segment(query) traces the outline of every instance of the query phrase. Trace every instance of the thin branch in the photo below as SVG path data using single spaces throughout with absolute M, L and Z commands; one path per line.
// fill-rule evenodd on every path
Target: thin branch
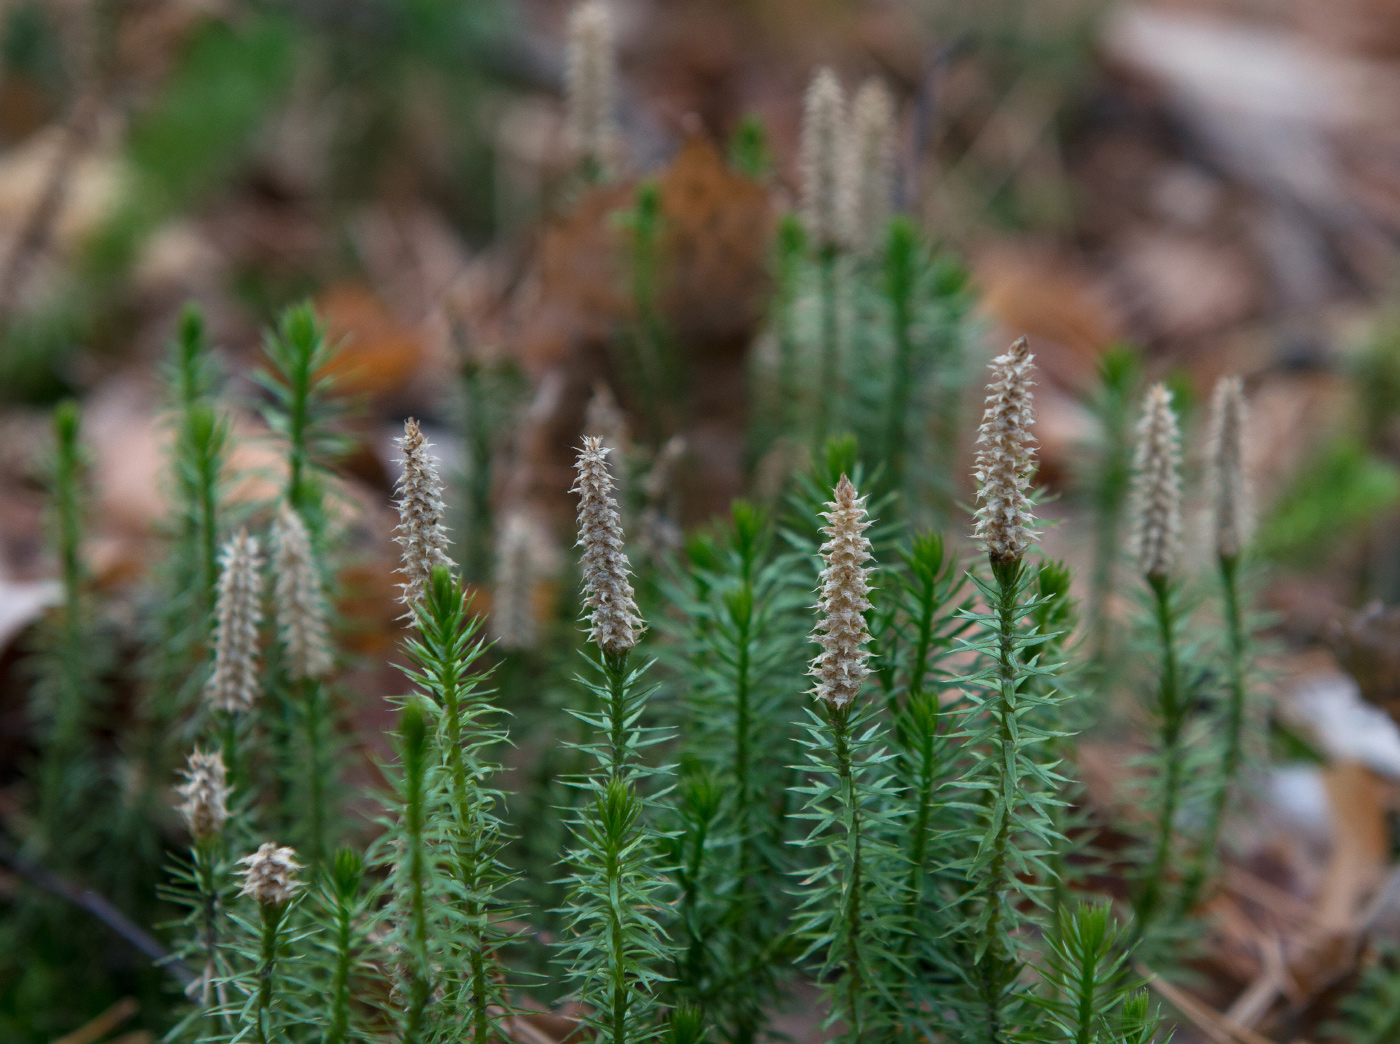
M 177 980 L 183 989 L 197 978 L 185 963 L 173 955 L 154 938 L 133 922 L 101 894 L 71 883 L 17 850 L 7 839 L 0 837 L 0 860 L 35 886 L 86 911 Z

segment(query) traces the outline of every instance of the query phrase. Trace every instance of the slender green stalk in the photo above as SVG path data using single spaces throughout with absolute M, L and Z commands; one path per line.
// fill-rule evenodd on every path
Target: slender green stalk
M 773 306 L 779 357 L 778 387 L 779 393 L 779 419 L 782 431 L 791 432 L 799 426 L 799 398 L 798 344 L 795 328 L 794 308 L 798 294 L 798 283 L 806 253 L 805 230 L 799 217 L 793 213 L 784 216 L 778 228 Z
M 839 262 L 839 249 L 829 244 L 821 249 L 818 258 L 820 282 L 820 314 L 821 318 L 819 386 L 812 446 L 819 449 L 824 445 L 836 422 L 836 412 L 840 394 L 840 339 L 837 267 Z
M 328 753 L 324 748 L 324 693 L 320 681 L 309 678 L 299 678 L 294 683 L 300 699 L 305 730 L 306 747 L 302 754 L 306 763 L 308 808 L 306 813 L 307 835 L 306 850 L 308 861 L 314 872 L 324 861 L 327 850 L 327 800 L 325 787 Z
M 329 881 L 325 889 L 325 900 L 329 908 L 333 958 L 327 1010 L 324 1044 L 346 1044 L 350 1030 L 350 984 L 356 934 L 355 921 L 358 911 L 362 864 L 359 854 L 345 847 L 337 853 Z
M 254 1010 L 255 1036 L 258 1044 L 268 1044 L 278 1036 L 272 1031 L 273 1005 L 275 993 L 279 932 L 285 908 L 282 904 L 261 904 L 262 927 L 257 979 L 258 986 Z
M 1159 790 L 1151 860 L 1142 877 L 1141 889 L 1135 901 L 1135 938 L 1140 938 L 1147 932 L 1158 912 L 1163 897 L 1165 878 L 1170 866 L 1175 820 L 1181 798 L 1186 753 L 1182 739 L 1188 709 L 1184 696 L 1179 659 L 1179 624 L 1173 601 L 1172 585 L 1162 574 L 1150 574 L 1148 580 L 1152 591 L 1154 616 L 1160 652 L 1158 695 L 1159 739 L 1161 746 L 1162 766 L 1157 779 Z
M 599 1037 L 613 1044 L 636 1044 L 647 1035 L 658 1009 L 655 989 L 666 980 L 661 968 L 674 967 L 674 956 L 655 914 L 665 882 L 652 862 L 658 838 L 645 821 L 646 801 L 636 792 L 644 771 L 638 759 L 640 748 L 652 742 L 636 724 L 645 694 L 637 690 L 641 670 L 629 667 L 629 650 L 603 650 L 593 663 L 603 678 L 588 685 L 602 703 L 598 714 L 580 714 L 600 739 L 586 748 L 595 760 L 594 774 L 580 785 L 593 796 L 580 809 L 573 830 L 575 846 L 569 854 L 570 892 L 564 911 L 568 921 L 563 948 L 579 998 L 595 1010 L 589 1020 Z
M 221 942 L 220 924 L 222 912 L 218 874 L 221 862 L 220 851 L 224 843 L 220 836 L 199 839 L 192 852 L 194 879 L 198 900 L 198 944 L 203 956 L 202 978 L 203 988 L 201 1003 L 207 1008 L 218 992 L 222 1008 L 222 988 L 214 985 L 223 963 L 220 958 Z M 222 1017 L 227 1022 L 227 1014 Z
M 329 433 L 329 421 L 336 411 L 329 397 L 334 385 L 329 366 L 335 353 L 310 303 L 288 308 L 280 318 L 275 332 L 268 336 L 265 349 L 272 369 L 256 374 L 259 381 L 272 397 L 272 403 L 263 413 L 273 429 L 285 439 L 288 472 L 285 493 L 288 504 L 305 520 L 316 546 L 323 532 L 323 488 L 316 470 L 323 457 L 338 448 L 337 440 Z
M 1225 721 L 1224 748 L 1215 778 L 1205 828 L 1195 862 L 1185 880 L 1180 905 L 1181 912 L 1188 912 L 1195 904 L 1216 860 L 1226 808 L 1239 771 L 1242 758 L 1248 693 L 1246 680 L 1247 640 L 1239 594 L 1239 555 L 1217 556 L 1221 581 L 1227 637 L 1226 666 L 1228 693 Z
M 862 928 L 865 917 L 862 904 L 865 885 L 862 846 L 863 826 L 861 800 L 852 768 L 851 741 L 848 714 L 833 711 L 828 717 L 836 766 L 841 785 L 843 821 L 848 855 L 843 916 L 849 949 L 844 959 L 844 1010 L 849 1039 L 854 1044 L 860 1044 L 865 1035 L 862 974 L 864 965 Z
M 432 992 L 431 971 L 428 950 L 428 925 L 426 905 L 427 868 L 425 850 L 426 726 L 422 709 L 415 702 L 408 702 L 400 715 L 399 728 L 404 771 L 403 788 L 403 818 L 405 849 L 402 857 L 408 905 L 408 944 L 410 962 L 408 1000 L 401 1039 L 406 1044 L 416 1044 L 425 1038 L 427 1009 Z
M 1091 498 L 1094 530 L 1094 553 L 1088 615 L 1093 661 L 1103 668 L 1113 656 L 1111 603 L 1121 554 L 1121 535 L 1132 475 L 1132 445 L 1130 415 L 1141 381 L 1141 369 L 1135 349 L 1122 345 L 1106 352 L 1099 364 L 1099 389 L 1091 405 L 1099 426 L 1099 439 L 1081 479 Z
M 886 245 L 883 287 L 890 311 L 890 330 L 894 350 L 886 408 L 885 457 L 889 488 L 898 491 L 904 489 L 908 437 L 910 397 L 914 381 L 913 294 L 917 270 L 919 245 L 913 225 L 905 219 L 891 223 Z
M 92 673 L 85 618 L 86 572 L 81 553 L 83 481 L 85 466 L 80 440 L 80 416 L 76 403 L 64 402 L 55 411 L 53 421 L 56 443 L 52 466 L 53 530 L 60 571 L 62 602 L 53 652 L 52 706 L 41 764 L 39 812 L 43 835 L 52 851 L 63 847 L 63 818 L 78 795 L 74 792 L 86 775 L 79 764 L 92 704 Z

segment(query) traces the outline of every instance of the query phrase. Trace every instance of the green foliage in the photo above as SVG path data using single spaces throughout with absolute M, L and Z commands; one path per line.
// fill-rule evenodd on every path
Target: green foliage
M 438 947 L 452 961 L 445 974 L 456 993 L 448 992 L 448 1004 L 469 1022 L 473 1044 L 484 1044 L 499 1036 L 505 993 L 500 971 L 499 951 L 512 935 L 503 926 L 508 910 L 501 898 L 511 879 L 500 859 L 503 828 L 496 811 L 501 796 L 489 786 L 499 768 L 487 759 L 487 752 L 507 738 L 493 723 L 501 714 L 489 701 L 476 665 L 484 649 L 478 616 L 470 616 L 462 588 L 444 567 L 435 568 L 423 603 L 415 609 L 419 633 L 406 644 L 413 665 L 406 673 L 440 710 L 433 745 L 440 764 L 435 766 L 431 804 L 445 824 L 448 871 L 453 883 L 448 895 L 456 909 L 452 933 Z
M 978 657 L 976 670 L 959 680 L 969 703 L 958 735 L 970 760 L 958 783 L 969 814 L 953 833 L 962 854 L 949 866 L 959 879 L 957 935 L 961 950 L 958 970 L 964 989 L 962 1032 L 968 1040 L 1002 1042 L 1026 1017 L 1026 996 L 1018 979 L 1028 957 L 1023 928 L 1033 923 L 1046 904 L 1046 892 L 1055 877 L 1050 860 L 1065 843 L 1056 826 L 1062 779 L 1049 752 L 1063 735 L 1058 729 L 1058 706 L 1067 696 L 1055 686 L 1059 665 L 1042 657 L 1047 638 L 1031 625 L 1046 599 L 1035 591 L 1038 572 L 1019 560 L 993 563 L 991 580 L 969 574 L 988 609 L 967 615 L 977 628 L 966 644 Z
M 656 863 L 662 840 L 646 812 L 653 801 L 639 792 L 649 773 L 639 761 L 644 751 L 662 740 L 659 731 L 638 726 L 650 690 L 641 685 L 646 667 L 629 668 L 628 655 L 599 651 L 595 657 L 586 655 L 591 677 L 582 680 L 598 710 L 573 712 L 594 736 L 577 747 L 593 761 L 593 772 L 575 784 L 583 792 L 571 824 L 572 846 L 567 853 L 568 895 L 562 912 L 566 926 L 559 949 L 574 996 L 592 1009 L 586 1021 L 608 1044 L 631 1044 L 652 1039 L 664 1030 L 658 996 L 674 958 L 666 929 L 656 913 L 673 889 Z
M 730 525 L 712 541 L 692 540 L 684 583 L 671 591 L 671 600 L 687 617 L 687 629 L 672 670 L 683 701 L 681 819 L 673 861 L 680 869 L 684 910 L 683 981 L 731 1039 L 750 1039 L 762 1025 L 776 993 L 774 966 L 787 909 L 785 873 L 789 860 L 785 852 L 787 791 L 796 754 L 791 724 L 798 713 L 790 679 L 801 672 L 806 644 L 808 590 L 792 584 L 792 557 L 775 553 L 772 526 L 761 510 L 742 500 L 732 504 Z
M 326 460 L 343 450 L 343 442 L 333 427 L 343 408 L 334 398 L 334 378 L 329 369 L 336 352 L 310 303 L 288 308 L 278 320 L 276 330 L 267 336 L 264 346 L 270 368 L 259 371 L 255 377 L 271 398 L 263 413 L 271 429 L 286 441 L 288 470 L 285 499 L 304 518 L 315 543 L 322 537 L 325 525 L 323 472 Z
M 762 178 L 770 173 L 773 163 L 767 140 L 768 136 L 766 127 L 761 117 L 756 113 L 748 113 L 741 120 L 734 130 L 730 138 L 727 151 L 730 165 L 738 172 L 750 178 Z
M 266 11 L 237 24 L 209 19 L 197 30 L 178 66 L 155 105 L 139 119 L 130 136 L 129 155 L 141 181 L 139 190 L 153 195 L 162 208 L 182 207 L 228 176 L 249 151 L 268 112 L 289 88 L 294 70 L 295 34 L 290 23 Z
M 1136 985 L 1125 969 L 1128 954 L 1126 935 L 1113 919 L 1108 902 L 1078 905 L 1059 921 L 1059 929 L 1050 939 L 1043 966 L 1041 993 L 1033 999 L 1045 1012 L 1053 1035 L 1043 1038 L 1074 1044 L 1119 1044 L 1140 1035 L 1138 1028 L 1146 1021 L 1132 997 Z
M 1122 532 L 1132 477 L 1133 445 L 1133 422 L 1143 379 L 1142 364 L 1136 349 L 1127 344 L 1110 347 L 1099 359 L 1097 385 L 1088 403 L 1095 421 L 1094 438 L 1083 455 L 1076 455 L 1082 462 L 1075 479 L 1092 513 L 1094 529 L 1094 557 L 1089 610 L 1090 639 L 1094 658 L 1101 666 L 1113 656 L 1113 631 L 1109 603 L 1116 586 L 1119 563 L 1123 553 Z
M 813 957 L 830 1005 L 826 1029 L 840 1023 L 849 1042 L 887 1035 L 902 1025 L 896 984 L 910 974 L 895 944 L 914 928 L 905 919 L 904 886 L 908 875 L 900 842 L 907 828 L 905 809 L 894 784 L 893 754 L 881 745 L 884 730 L 871 708 L 852 704 L 839 709 L 826 707 L 807 711 L 803 784 L 793 789 L 807 800 L 795 817 L 812 825 L 800 844 L 814 857 L 814 866 L 802 872 L 794 932 L 807 946 L 802 958 Z
M 1303 465 L 1262 524 L 1256 538 L 1256 548 L 1263 557 L 1290 563 L 1305 563 L 1345 544 L 1346 538 L 1400 502 L 1400 467 L 1371 453 L 1353 437 L 1341 436 L 1325 444 Z
M 1359 984 L 1343 1004 L 1342 1019 L 1330 1029 L 1349 1044 L 1385 1044 L 1400 1035 L 1400 952 L 1392 945 L 1383 948 L 1374 961 L 1365 971 Z

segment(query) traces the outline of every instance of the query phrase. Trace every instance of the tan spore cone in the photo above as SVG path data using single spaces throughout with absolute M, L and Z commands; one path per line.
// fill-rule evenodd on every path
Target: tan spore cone
M 585 0 L 574 8 L 569 19 L 566 77 L 567 128 L 571 146 L 577 159 L 595 163 L 601 172 L 609 168 L 615 140 L 614 110 L 616 87 L 614 29 L 611 13 L 604 0 Z
M 239 860 L 244 869 L 240 872 L 244 879 L 240 894 L 251 897 L 261 905 L 270 906 L 281 906 L 288 902 L 303 886 L 297 875 L 303 867 L 296 859 L 296 851 L 290 847 L 280 847 L 272 842 L 262 844 L 254 853 Z
M 844 235 L 848 244 L 856 252 L 868 254 L 878 250 L 893 208 L 895 167 L 895 112 L 893 99 L 881 81 L 873 77 L 860 86 L 853 101 L 847 150 L 843 202 Z
M 577 459 L 577 480 L 572 491 L 578 494 L 578 545 L 583 549 L 582 562 L 586 590 L 585 601 L 590 616 L 590 636 L 598 647 L 615 655 L 625 653 L 636 645 L 644 626 L 638 612 L 633 589 L 628 578 L 630 571 L 617 504 L 612 494 L 612 479 L 607 461 L 607 450 L 598 436 L 586 436 Z
M 832 709 L 841 710 L 854 702 L 869 671 L 866 663 L 871 653 L 864 647 L 872 640 L 863 615 L 871 606 L 869 576 L 873 568 L 864 564 L 872 559 L 871 544 L 864 531 L 870 527 L 865 498 L 861 497 L 847 476 L 843 474 L 822 517 L 828 521 L 821 531 L 827 538 L 819 550 L 824 564 L 819 580 L 818 601 L 819 621 L 811 639 L 822 646 L 808 673 L 818 679 L 812 693 Z
M 403 455 L 403 470 L 398 486 L 397 504 L 400 520 L 394 539 L 402 549 L 401 571 L 406 580 L 401 586 L 403 604 L 410 608 L 422 599 L 433 569 L 438 566 L 453 567 L 447 552 L 449 543 L 444 522 L 445 509 L 442 497 L 443 486 L 428 443 L 415 419 L 405 422 L 404 436 L 397 440 Z
M 1166 577 L 1173 571 L 1181 552 L 1181 438 L 1171 393 L 1164 384 L 1158 383 L 1147 392 L 1137 430 L 1138 439 L 1135 456 L 1133 494 L 1133 526 L 1129 542 L 1141 572 L 1147 577 Z
M 214 662 L 206 687 L 206 696 L 211 705 L 220 711 L 238 713 L 252 710 L 258 694 L 258 632 L 262 617 L 262 563 L 257 540 L 241 529 L 224 547 L 221 556 L 222 569 L 219 578 L 215 611 Z
M 299 514 L 283 501 L 273 528 L 273 551 L 274 597 L 279 632 L 286 648 L 289 673 L 295 679 L 319 679 L 330 673 L 333 665 L 329 637 L 326 600 L 309 533 Z
M 1248 417 L 1242 378 L 1228 375 L 1218 381 L 1212 397 L 1209 445 L 1208 472 L 1212 533 L 1217 554 L 1222 558 L 1236 558 L 1249 543 L 1252 531 L 1252 493 L 1245 466 L 1245 430 Z
M 819 249 L 837 248 L 842 242 L 842 157 L 846 132 L 845 99 L 839 82 L 830 68 L 821 68 L 815 75 L 806 93 L 801 138 L 802 194 L 802 214 L 811 243 Z
M 1028 491 L 1035 464 L 1034 453 L 1035 439 L 1031 432 L 1034 419 L 1031 371 L 1034 357 L 1024 336 L 991 362 L 992 378 L 988 386 L 983 421 L 978 434 L 974 469 L 980 504 L 975 516 L 974 535 L 993 562 L 1011 562 L 1022 558 L 1032 542 L 1034 519 Z
M 227 803 L 232 791 L 227 784 L 226 768 L 221 754 L 217 751 L 207 752 L 196 749 L 188 755 L 186 767 L 183 771 L 185 781 L 174 789 L 184 799 L 178 808 L 193 838 L 199 842 L 217 836 L 222 830 L 229 817 Z

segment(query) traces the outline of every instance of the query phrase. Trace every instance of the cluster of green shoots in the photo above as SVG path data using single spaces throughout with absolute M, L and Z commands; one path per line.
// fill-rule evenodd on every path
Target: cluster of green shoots
M 848 123 L 838 82 L 821 72 L 807 98 L 804 211 L 777 229 L 770 369 L 758 372 L 777 405 L 753 433 L 764 456 L 793 462 L 766 505 L 736 501 L 727 520 L 658 553 L 634 588 L 619 487 L 629 473 L 603 435 L 586 436 L 576 459 L 583 644 L 561 665 L 526 589 L 542 564 L 525 521 L 502 517 L 489 619 L 452 558 L 443 481 L 419 424 L 405 424 L 398 494 L 404 685 L 370 815 L 351 797 L 346 645 L 338 617 L 349 513 L 329 469 L 339 450 L 330 346 L 310 307 L 290 309 L 267 339 L 263 414 L 286 459 L 277 497 L 253 505 L 230 498 L 232 432 L 198 314 L 184 317 L 169 369 L 173 525 L 151 612 L 139 750 L 152 800 L 180 772 L 178 809 L 191 842 L 167 869 L 161 895 L 180 909 L 163 966 L 183 990 L 172 1042 L 537 1041 L 540 1003 L 568 999 L 570 1016 L 608 1044 L 750 1042 L 777 1035 L 775 1020 L 804 979 L 821 987 L 826 1036 L 851 1042 L 928 1041 L 968 1044 L 1145 1044 L 1165 1037 L 1144 981 L 1214 885 L 1223 824 L 1240 781 L 1250 709 L 1250 627 L 1243 591 L 1249 532 L 1242 460 L 1243 394 L 1236 378 L 1218 388 L 1209 447 L 1221 647 L 1196 640 L 1181 558 L 1181 439 L 1169 393 L 1158 385 L 1142 401 L 1132 477 L 1132 548 L 1155 667 L 1142 687 L 1156 738 L 1145 819 L 1115 826 L 1141 839 L 1126 898 L 1094 893 L 1113 861 L 1095 849 L 1075 776 L 1075 735 L 1102 690 L 1079 635 L 1068 569 L 1041 554 L 1034 511 L 1033 358 L 1024 338 L 993 360 L 976 444 L 974 554 L 964 554 L 952 473 L 967 326 L 961 274 L 892 208 L 892 103 L 878 84 L 861 89 Z M 42 726 L 33 850 L 69 868 L 106 841 L 72 837 L 64 824 L 102 788 L 81 772 L 100 671 L 82 543 L 83 459 L 76 407 L 55 414 L 54 511 L 64 593 L 36 702 Z M 586 182 L 613 169 L 607 11 L 590 2 L 574 18 L 570 113 Z M 547 736 L 564 738 L 545 781 L 507 772 L 531 690 L 542 684 L 560 697 Z M 470 487 L 470 526 L 490 526 L 489 482 Z M 638 237 L 659 220 L 653 200 L 633 217 Z M 647 351 L 668 350 L 658 317 Z M 477 534 L 467 569 L 484 573 Z

